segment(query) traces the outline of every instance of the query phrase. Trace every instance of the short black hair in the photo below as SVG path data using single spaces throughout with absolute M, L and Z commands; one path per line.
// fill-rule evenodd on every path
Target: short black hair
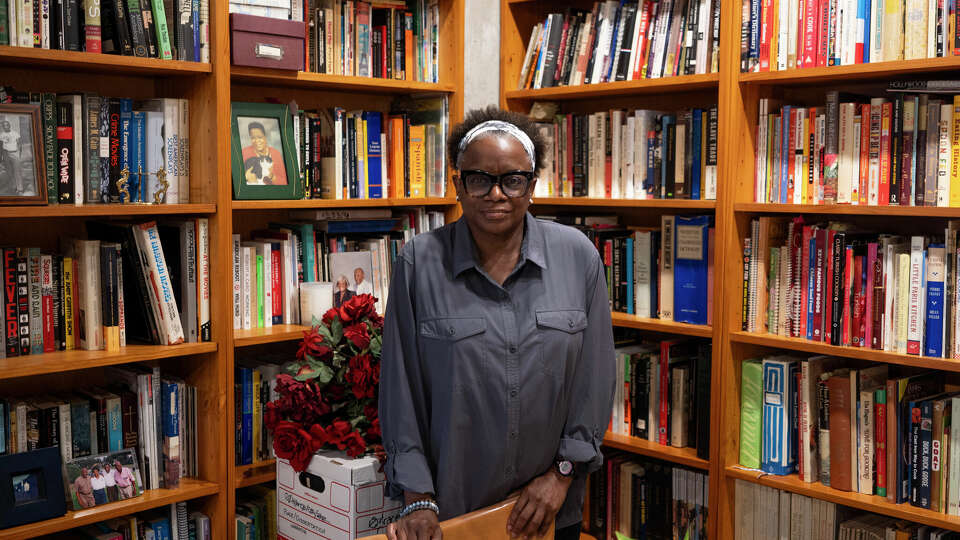
M 248 126 L 248 133 L 254 129 L 260 129 L 262 133 L 266 134 L 266 130 L 264 126 L 259 122 L 251 122 Z
M 513 124 L 530 138 L 533 144 L 535 161 L 535 173 L 544 167 L 544 141 L 534 122 L 524 115 L 511 111 L 503 110 L 491 105 L 485 108 L 471 110 L 465 115 L 464 120 L 453 128 L 447 140 L 447 150 L 450 162 L 455 168 L 457 164 L 457 159 L 460 143 L 468 132 L 479 124 L 493 120 L 507 122 Z

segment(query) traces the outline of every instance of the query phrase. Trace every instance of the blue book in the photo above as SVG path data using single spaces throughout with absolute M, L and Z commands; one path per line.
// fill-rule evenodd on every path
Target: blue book
M 179 405 L 179 388 L 177 382 L 167 381 L 161 381 L 161 411 L 162 435 L 165 437 L 177 437 L 179 434 L 179 417 L 178 413 Z
M 806 338 L 812 341 L 813 337 L 815 292 L 816 264 L 816 239 L 815 234 L 812 234 L 808 246 L 808 268 L 811 269 L 808 273 L 808 278 L 806 286 L 807 290 L 807 298 L 806 313 L 807 325 Z
M 703 109 L 694 109 L 692 113 L 692 161 L 690 191 L 690 198 L 694 200 L 701 200 L 701 195 L 702 145 L 701 145 L 703 133 L 702 124 Z
M 172 534 L 169 519 L 165 518 L 158 518 L 149 522 L 148 525 L 153 531 L 155 540 L 172 540 Z
M 871 33 L 872 29 L 870 25 L 871 17 L 871 0 L 858 0 L 858 19 L 863 19 L 864 37 L 864 41 L 862 59 L 862 63 L 870 63 Z M 862 10 L 863 16 L 860 16 Z
M 200 6 L 200 0 L 191 0 L 191 23 L 193 46 L 193 52 L 194 56 L 193 61 L 197 62 L 201 62 L 201 48 L 199 15 L 201 7 Z
M 369 219 L 365 220 L 354 220 L 332 221 L 326 221 L 325 232 L 329 234 L 370 233 L 387 233 L 393 230 L 396 225 L 397 220 L 393 219 Z
M 784 204 L 792 201 L 787 201 L 788 187 L 788 157 L 794 150 L 789 148 L 789 144 L 790 118 L 792 106 L 786 105 L 782 109 L 780 132 L 781 136 L 780 144 L 781 148 L 780 158 L 779 183 L 780 185 L 779 198 L 780 203 Z
M 367 197 L 373 199 L 383 198 L 382 185 L 382 150 L 381 146 L 382 118 L 380 112 L 367 111 L 363 113 L 363 117 L 366 122 L 367 142 L 367 167 L 368 179 L 367 183 L 368 189 Z
M 661 198 L 669 191 L 671 194 L 673 191 L 672 185 L 668 190 L 667 185 L 667 168 L 663 165 L 667 162 L 668 150 L 668 135 L 669 127 L 674 124 L 676 120 L 674 116 L 670 115 L 664 115 L 661 119 L 661 155 L 660 180 L 660 186 L 659 190 Z
M 926 310 L 924 355 L 931 357 L 943 357 L 944 312 L 945 249 L 943 244 L 929 244 L 927 251 L 926 279 L 927 283 L 926 292 Z
M 602 81 L 594 81 L 597 82 L 610 82 L 614 80 L 616 74 L 612 71 L 615 60 L 619 51 L 619 45 L 617 41 L 617 35 L 623 22 L 622 17 L 625 0 L 621 0 L 616 11 L 615 20 L 612 30 L 612 36 L 607 58 L 608 58 L 605 68 Z
M 132 118 L 133 114 L 132 107 L 132 99 L 119 99 L 120 105 L 120 170 L 126 169 L 131 173 L 130 180 L 130 187 L 132 187 L 135 170 L 131 157 Z M 131 199 L 124 198 L 123 202 L 132 202 L 135 193 L 131 188 Z
M 303 259 L 303 281 L 308 282 L 319 281 L 316 271 L 316 235 L 313 223 L 299 224 L 299 229 L 300 240 L 303 247 L 302 251 Z M 309 324 L 308 320 L 301 324 Z
M 708 234 L 712 216 L 676 216 L 674 283 L 674 319 L 678 322 L 707 325 L 707 315 L 708 293 L 707 289 L 708 275 Z
M 122 412 L 122 406 L 121 398 L 116 395 L 110 395 L 106 401 L 107 411 L 107 428 L 108 448 L 110 452 L 116 452 L 123 449 Z
M 78 396 L 70 400 L 71 416 L 72 457 L 75 458 L 91 455 L 91 439 L 90 410 L 89 399 Z
M 252 464 L 253 403 L 252 374 L 251 368 L 239 368 L 241 385 L 241 412 L 242 416 L 241 421 L 241 464 Z
M 749 38 L 748 49 L 748 58 L 752 61 L 758 61 L 759 57 L 760 34 L 761 0 L 750 0 Z
M 128 187 L 131 202 L 145 202 L 144 193 L 147 183 L 142 175 L 147 172 L 144 153 L 145 147 L 145 116 L 143 112 L 135 111 L 131 115 L 129 142 L 129 162 L 130 173 Z
M 632 315 L 636 312 L 634 310 L 635 306 L 634 296 L 635 292 L 634 287 L 634 240 L 632 236 L 626 238 L 626 262 L 625 260 L 626 271 L 627 309 L 627 313 Z
M 546 19 L 539 39 L 541 44 L 531 84 L 531 88 L 537 88 L 537 81 L 542 70 L 545 55 L 547 47 L 545 42 L 550 31 L 550 25 L 552 18 L 548 16 Z M 590 77 L 587 73 L 584 77 Z M 341 25 L 342 27 L 346 25 Z
M 761 470 L 769 474 L 788 475 L 797 471 L 792 449 L 794 432 L 791 420 L 793 394 L 791 387 L 796 361 L 788 357 L 772 357 L 763 359 L 763 389 Z

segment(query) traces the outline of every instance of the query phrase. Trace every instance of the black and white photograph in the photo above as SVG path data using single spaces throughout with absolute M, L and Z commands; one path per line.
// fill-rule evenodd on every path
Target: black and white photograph
M 8 104 L 0 106 L 0 204 L 32 204 L 46 201 L 46 185 L 45 170 L 43 166 L 43 153 L 40 149 L 40 118 L 39 107 L 34 105 Z
M 372 278 L 372 257 L 369 251 L 331 253 L 329 256 L 332 282 L 334 282 L 333 303 L 335 307 L 339 307 L 348 300 L 359 294 L 375 294 Z
M 133 450 L 127 449 L 119 452 L 83 457 L 68 462 L 65 467 L 69 494 L 74 511 L 139 496 L 143 493 L 141 477 L 136 457 Z
M 245 184 L 250 185 L 287 185 L 287 176 L 283 158 L 281 134 L 279 122 L 276 118 L 260 117 L 247 117 L 241 116 L 237 118 L 238 128 L 238 135 L 241 143 Z

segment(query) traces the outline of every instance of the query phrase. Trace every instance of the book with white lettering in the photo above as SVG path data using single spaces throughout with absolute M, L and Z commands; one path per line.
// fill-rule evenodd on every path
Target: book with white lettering
M 661 219 L 661 245 L 659 307 L 658 311 L 660 320 L 674 321 L 674 256 L 675 216 L 665 214 Z
M 133 225 L 135 239 L 144 266 L 148 290 L 151 302 L 155 304 L 158 316 L 157 321 L 161 336 L 161 343 L 170 345 L 184 343 L 184 335 L 177 305 L 173 292 L 173 287 L 163 253 L 157 228 L 156 223 L 152 221 L 146 223 Z

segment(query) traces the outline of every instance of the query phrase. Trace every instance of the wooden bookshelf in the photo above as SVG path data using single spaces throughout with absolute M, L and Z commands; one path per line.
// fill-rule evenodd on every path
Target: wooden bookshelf
M 299 72 L 266 68 L 240 67 L 234 65 L 231 69 L 231 77 L 233 81 L 252 85 L 296 87 L 301 88 L 342 92 L 360 92 L 374 94 L 384 94 L 403 95 L 440 92 L 451 94 L 457 91 L 457 86 L 452 83 L 432 83 L 381 78 L 333 75 L 299 71 Z
M 709 470 L 710 465 L 708 461 L 697 457 L 696 448 L 678 448 L 659 444 L 635 437 L 607 432 L 604 439 L 603 444 L 608 447 L 627 451 L 633 453 L 655 458 L 703 470 Z
M 555 206 L 559 207 L 590 208 L 654 209 L 673 210 L 680 212 L 711 211 L 716 208 L 716 200 L 656 199 L 634 200 L 628 199 L 614 199 L 579 197 L 555 197 L 547 198 L 541 197 L 534 199 L 534 205 L 538 207 Z
M 0 539 L 22 539 L 48 535 L 118 517 L 125 516 L 183 501 L 187 501 L 217 494 L 221 491 L 220 485 L 213 482 L 184 478 L 178 488 L 145 490 L 143 495 L 133 498 L 79 511 L 68 511 L 64 516 L 8 529 L 0 530 Z M 210 526 L 215 526 L 213 521 Z
M 276 477 L 276 459 L 268 460 L 247 465 L 236 466 L 235 471 L 235 475 L 237 479 L 236 488 L 241 488 L 275 481 Z
M 174 76 L 191 76 L 212 73 L 213 69 L 210 63 L 193 62 L 103 54 L 0 45 L 0 64 L 7 66 L 15 65 L 30 68 L 41 68 L 58 71 L 73 72 L 149 75 L 165 77 Z
M 715 73 L 696 75 L 686 75 L 649 79 L 568 86 L 564 86 L 535 89 L 509 90 L 504 93 L 504 99 L 509 100 L 528 100 L 532 99 L 557 101 L 566 100 L 580 100 L 588 98 L 597 98 L 631 96 L 646 94 L 657 94 L 665 92 L 686 92 L 706 90 L 717 90 L 719 82 L 719 75 Z
M 915 206 L 880 206 L 835 204 L 813 205 L 806 204 L 802 205 L 762 203 L 736 203 L 733 210 L 739 214 L 746 213 L 769 214 L 812 214 L 846 216 L 876 216 L 909 217 L 953 218 L 960 218 L 960 208 L 955 207 Z
M 119 365 L 217 352 L 218 347 L 216 342 L 204 342 L 168 346 L 150 345 L 130 345 L 115 352 L 75 350 L 14 357 L 0 358 L 0 380 L 46 374 L 81 370 L 107 366 Z
M 112 205 L 98 204 L 88 204 L 79 206 L 65 205 L 41 206 L 22 206 L 0 207 L 0 219 L 7 218 L 23 218 L 90 217 L 101 217 L 124 216 L 130 217 L 179 215 L 194 214 L 212 214 L 216 212 L 216 204 L 163 204 L 159 205 L 147 204 Z
M 388 199 L 357 199 L 341 200 L 319 199 L 289 200 L 234 200 L 231 207 L 235 210 L 291 210 L 324 209 L 371 208 L 399 208 L 424 206 L 428 207 L 451 206 L 456 204 L 456 200 L 452 198 L 412 198 Z
M 269 328 L 261 328 L 246 330 L 234 330 L 234 347 L 245 347 L 257 345 L 290 341 L 299 340 L 303 338 L 303 332 L 309 329 L 309 326 L 295 325 L 275 325 Z
M 618 312 L 612 312 L 611 316 L 613 325 L 619 327 L 671 334 L 688 336 L 709 338 L 713 336 L 713 327 L 705 325 L 697 325 L 663 320 L 652 318 L 645 318 Z
M 881 62 L 850 65 L 821 67 L 765 72 L 738 73 L 739 82 L 749 84 L 779 86 L 799 84 L 812 84 L 821 85 L 828 81 L 842 82 L 864 80 L 887 80 L 925 74 L 935 75 L 940 72 L 957 70 L 960 66 L 960 57 L 952 56 L 951 57 Z M 941 77 L 950 74 L 940 73 Z M 739 68 L 739 59 L 736 66 Z

